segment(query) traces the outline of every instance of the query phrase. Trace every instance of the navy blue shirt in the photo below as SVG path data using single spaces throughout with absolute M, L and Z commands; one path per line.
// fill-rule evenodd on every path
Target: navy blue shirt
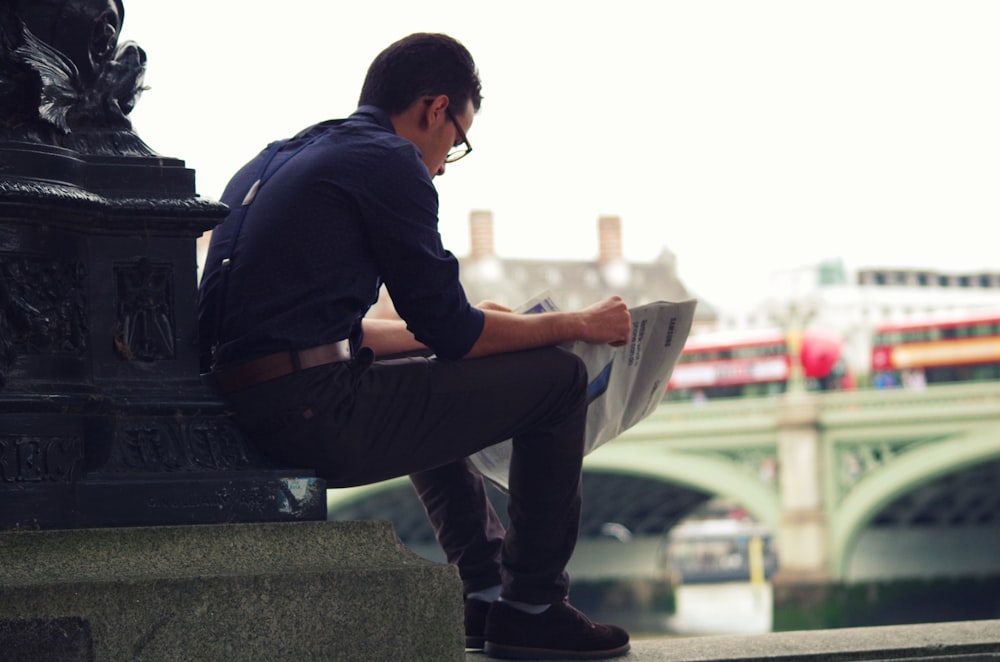
M 199 313 L 203 371 L 214 349 L 214 362 L 223 366 L 278 351 L 302 349 L 358 336 L 360 320 L 376 301 L 381 283 L 386 285 L 396 309 L 414 335 L 441 358 L 462 358 L 479 338 L 484 314 L 469 303 L 459 281 L 458 259 L 443 247 L 438 229 L 438 195 L 416 145 L 396 134 L 387 115 L 377 108 L 362 105 L 350 118 L 314 125 L 280 146 L 274 153 L 252 202 L 238 213 L 269 154 L 267 149 L 236 173 L 221 198 L 232 212 L 213 232 L 200 289 Z M 231 255 L 228 269 L 221 265 Z

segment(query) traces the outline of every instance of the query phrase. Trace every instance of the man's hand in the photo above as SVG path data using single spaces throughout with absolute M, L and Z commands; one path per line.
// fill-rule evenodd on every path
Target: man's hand
M 631 330 L 631 317 L 627 307 L 620 296 L 611 296 L 584 309 L 579 313 L 583 318 L 584 323 L 583 332 L 579 339 L 593 344 L 606 343 L 615 347 L 623 346 L 629 341 Z

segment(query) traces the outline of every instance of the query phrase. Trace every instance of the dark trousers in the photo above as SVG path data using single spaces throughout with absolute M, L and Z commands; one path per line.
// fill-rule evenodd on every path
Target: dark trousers
M 503 597 L 533 603 L 559 602 L 567 595 L 568 580 L 565 570 L 578 536 L 581 500 L 581 473 L 586 413 L 586 370 L 578 357 L 557 347 L 458 361 L 418 358 L 333 364 L 314 368 L 228 395 L 238 423 L 263 452 L 279 462 L 313 468 L 333 487 L 355 486 L 409 474 L 449 562 L 458 566 L 466 593 L 501 584 Z M 508 528 L 506 532 L 487 498 L 483 479 L 474 469 L 466 456 L 509 438 L 513 440 L 508 499 Z

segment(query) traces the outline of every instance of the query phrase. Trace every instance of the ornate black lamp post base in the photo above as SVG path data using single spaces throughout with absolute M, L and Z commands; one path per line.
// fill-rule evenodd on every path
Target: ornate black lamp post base
M 121 4 L 109 2 L 103 13 L 93 11 L 95 2 L 67 1 L 77 12 L 45 8 L 49 3 L 34 0 L 0 6 L 0 128 L 0 529 L 78 527 L 325 519 L 325 484 L 308 471 L 270 466 L 228 420 L 222 404 L 199 383 L 196 340 L 196 239 L 226 217 L 225 206 L 195 196 L 194 173 L 179 160 L 157 156 L 133 134 L 126 116 L 140 90 L 145 56 L 134 43 L 113 48 L 121 18 Z M 111 45 L 90 44 L 85 66 L 70 67 L 61 53 L 74 53 L 73 32 L 58 21 L 88 21 L 103 29 L 83 30 L 84 35 L 112 33 Z M 74 98 L 59 95 L 48 65 L 59 64 L 80 93 Z M 32 21 L 51 32 L 48 43 L 32 32 Z

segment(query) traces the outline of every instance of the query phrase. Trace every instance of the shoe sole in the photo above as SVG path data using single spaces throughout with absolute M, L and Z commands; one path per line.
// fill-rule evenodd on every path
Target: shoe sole
M 490 657 L 501 659 L 539 660 L 578 660 L 607 659 L 625 655 L 630 649 L 630 642 L 613 649 L 590 651 L 580 651 L 512 646 L 486 641 L 483 650 Z
M 465 646 L 466 650 L 480 651 L 484 649 L 485 643 L 484 637 L 466 636 L 465 642 Z

